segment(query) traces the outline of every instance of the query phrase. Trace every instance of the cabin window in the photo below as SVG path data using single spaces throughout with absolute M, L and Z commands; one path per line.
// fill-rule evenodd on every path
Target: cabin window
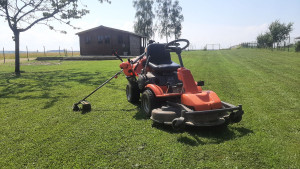
M 91 37 L 90 36 L 86 36 L 85 39 L 85 43 L 87 44 L 91 42 Z
M 103 38 L 104 40 L 103 36 L 100 35 L 96 38 L 98 39 L 98 43 L 101 44 L 103 43 Z
M 124 36 L 120 35 L 118 37 L 118 42 L 119 44 L 123 44 L 123 37 Z
M 110 43 L 110 37 L 111 36 L 107 35 L 105 37 L 105 43 L 108 44 Z

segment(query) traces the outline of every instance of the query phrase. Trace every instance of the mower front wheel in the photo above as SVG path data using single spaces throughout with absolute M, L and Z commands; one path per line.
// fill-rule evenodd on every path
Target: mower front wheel
M 126 95 L 128 102 L 133 103 L 137 103 L 139 101 L 140 97 L 140 92 L 138 86 L 139 85 L 135 82 L 129 83 L 131 82 L 129 82 L 126 87 Z
M 143 93 L 141 97 L 141 108 L 144 114 L 149 117 L 151 116 L 152 110 L 158 107 L 157 105 L 158 105 L 156 98 L 152 91 L 150 89 L 146 89 Z

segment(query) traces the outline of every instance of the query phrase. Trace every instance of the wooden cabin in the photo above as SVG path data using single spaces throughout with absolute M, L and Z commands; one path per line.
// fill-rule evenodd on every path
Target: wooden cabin
M 117 50 L 119 55 L 127 55 L 136 56 L 142 54 L 146 45 L 146 37 L 130 32 L 113 28 L 106 27 L 101 25 L 101 26 L 90 29 L 80 32 L 75 34 L 79 36 L 80 46 L 80 55 L 84 56 L 85 55 L 112 55 L 112 51 Z

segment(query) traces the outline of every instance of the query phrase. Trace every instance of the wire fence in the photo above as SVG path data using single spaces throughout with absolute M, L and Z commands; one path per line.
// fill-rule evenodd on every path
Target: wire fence
M 271 50 L 277 49 L 275 50 L 291 51 L 295 51 L 295 46 L 296 42 L 300 41 L 300 39 L 298 39 L 295 37 L 288 37 L 287 39 L 280 42 L 274 43 L 271 45 L 273 47 L 265 47 L 268 49 L 273 49 Z M 244 48 L 261 48 L 257 42 L 255 41 L 251 42 L 244 42 L 238 45 Z
M 289 51 L 287 52 L 294 51 L 295 51 L 295 44 L 293 43 L 288 43 L 285 41 L 284 41 L 277 43 L 273 43 L 272 47 L 259 47 L 258 43 L 256 42 L 244 42 L 238 45 L 235 46 L 239 46 L 243 48 L 262 48 L 274 50 Z
M 72 47 L 70 49 L 62 48 L 59 47 L 58 50 L 46 50 L 46 48 L 44 45 L 42 51 L 36 50 L 37 51 L 28 50 L 28 48 L 26 45 L 26 50 L 21 50 L 20 53 L 20 58 L 25 58 L 29 61 L 30 59 L 28 58 L 45 57 L 67 57 L 80 56 L 80 52 L 78 51 L 74 51 Z M 5 48 L 4 46 L 0 55 L 0 59 L 3 60 L 3 64 L 4 63 L 9 59 L 15 59 L 15 51 L 14 51 L 5 50 Z

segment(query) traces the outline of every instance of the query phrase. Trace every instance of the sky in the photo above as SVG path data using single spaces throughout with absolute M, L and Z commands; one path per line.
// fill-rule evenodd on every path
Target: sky
M 294 22 L 293 29 L 290 35 L 292 39 L 300 36 L 300 0 L 179 0 L 184 18 L 182 33 L 181 38 L 188 39 L 191 43 L 191 48 L 196 49 L 201 49 L 207 44 L 220 44 L 222 49 L 245 42 L 250 42 L 255 41 L 258 35 L 267 31 L 270 24 L 276 20 L 285 23 Z M 101 25 L 133 32 L 133 27 L 135 19 L 135 10 L 131 0 L 111 0 L 111 4 L 105 3 L 100 3 L 96 0 L 88 0 L 90 1 L 79 0 L 82 4 L 86 5 L 91 12 L 79 20 L 71 20 L 71 24 L 81 28 L 80 30 L 74 30 L 69 26 L 58 23 L 54 23 L 56 28 L 66 30 L 68 34 L 62 34 L 51 30 L 47 27 L 43 25 L 36 25 L 27 31 L 20 34 L 20 50 L 26 50 L 26 45 L 30 51 L 43 51 L 44 45 L 47 50 L 67 49 L 79 50 L 79 38 L 75 33 Z M 12 40 L 13 33 L 9 28 L 7 23 L 2 16 L 0 19 L 0 47 L 6 50 L 14 50 L 14 43 Z M 165 38 L 161 39 L 157 34 L 153 39 L 161 43 L 165 42 Z M 174 38 L 168 38 L 171 40 Z

